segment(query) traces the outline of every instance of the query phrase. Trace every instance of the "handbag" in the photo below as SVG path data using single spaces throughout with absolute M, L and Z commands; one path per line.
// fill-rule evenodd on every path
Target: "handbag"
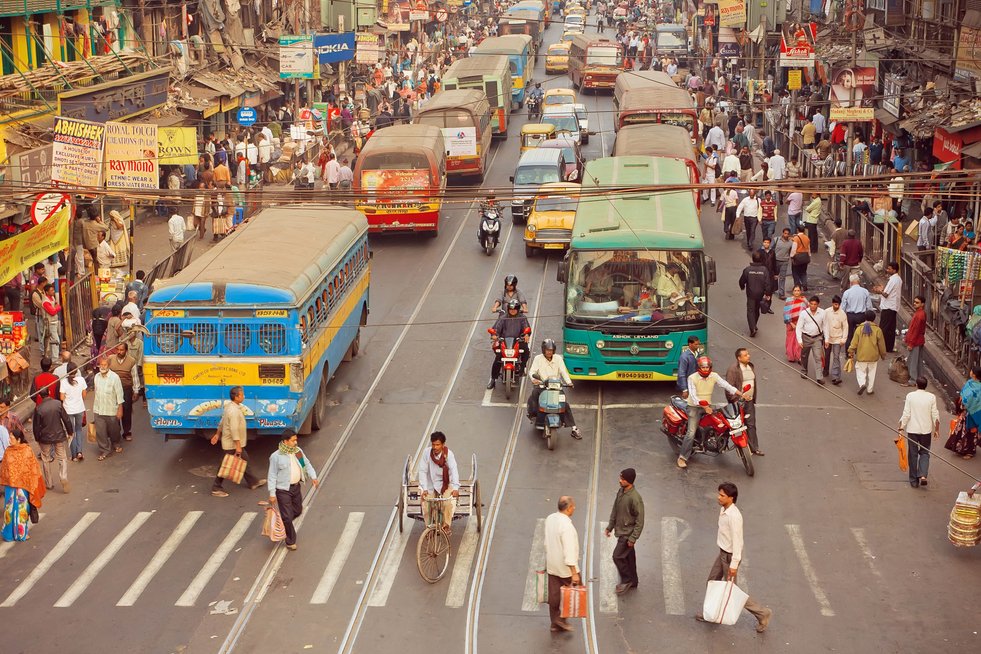
M 791 259 L 793 264 L 798 265 L 805 265 L 810 263 L 811 259 L 809 251 L 805 248 L 799 250 L 797 253 L 793 255 Z M 802 242 L 799 238 L 795 238 L 798 248 L 802 248 Z
M 285 526 L 278 508 L 271 507 L 267 507 L 262 526 L 261 534 L 270 538 L 271 542 L 279 542 L 285 540 L 286 537 Z
M 547 574 L 546 570 L 536 570 L 536 593 L 537 603 L 541 604 L 548 603 L 548 587 Z
M 749 596 L 731 581 L 714 581 L 708 581 L 703 607 L 703 617 L 705 621 L 718 624 L 732 625 L 736 624 Z
M 220 466 L 217 477 L 227 479 L 235 483 L 241 483 L 243 477 L 247 466 L 247 461 L 239 455 L 233 454 L 225 454 Z
M 906 449 L 903 442 L 906 439 L 901 435 L 894 440 L 894 442 L 898 450 L 898 466 L 901 471 L 908 471 L 908 462 Z
M 97 442 L 97 433 L 96 428 L 94 423 L 88 423 L 86 430 L 86 438 L 87 442 L 93 444 Z
M 37 508 L 33 504 L 29 504 L 29 519 L 32 524 L 37 524 L 39 521 L 39 514 Z
M 561 586 L 560 617 L 564 618 L 585 618 L 588 600 L 587 590 L 585 586 Z
M 852 373 L 854 370 L 854 360 L 852 357 L 848 357 L 844 365 L 843 370 L 846 373 Z

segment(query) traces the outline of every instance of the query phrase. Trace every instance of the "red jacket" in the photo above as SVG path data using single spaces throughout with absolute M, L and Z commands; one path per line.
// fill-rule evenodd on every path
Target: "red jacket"
M 906 333 L 905 340 L 906 345 L 911 348 L 925 345 L 926 316 L 925 311 L 921 308 L 914 313 Z

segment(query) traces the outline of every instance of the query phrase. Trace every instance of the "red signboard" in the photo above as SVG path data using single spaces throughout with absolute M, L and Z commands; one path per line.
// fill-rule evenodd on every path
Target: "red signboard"
M 960 169 L 960 162 L 963 145 L 963 141 L 959 135 L 949 133 L 943 129 L 937 126 L 933 140 L 933 156 L 941 162 L 954 162 L 952 168 L 956 169 Z

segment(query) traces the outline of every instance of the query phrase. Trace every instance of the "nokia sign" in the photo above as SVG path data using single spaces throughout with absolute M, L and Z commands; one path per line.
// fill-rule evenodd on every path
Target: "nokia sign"
M 340 34 L 319 34 L 313 36 L 313 45 L 320 64 L 341 62 L 353 59 L 355 54 L 355 32 L 347 32 Z

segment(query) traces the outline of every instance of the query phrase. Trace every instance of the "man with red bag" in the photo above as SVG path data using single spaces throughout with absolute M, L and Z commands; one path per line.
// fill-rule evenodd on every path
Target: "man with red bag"
M 576 507 L 572 496 L 561 496 L 558 501 L 556 512 L 548 516 L 545 522 L 544 539 L 548 585 L 547 591 L 551 631 L 574 631 L 565 618 L 560 617 L 560 607 L 562 588 L 568 586 L 578 586 L 581 582 L 579 571 L 579 543 L 576 529 L 571 520 Z

